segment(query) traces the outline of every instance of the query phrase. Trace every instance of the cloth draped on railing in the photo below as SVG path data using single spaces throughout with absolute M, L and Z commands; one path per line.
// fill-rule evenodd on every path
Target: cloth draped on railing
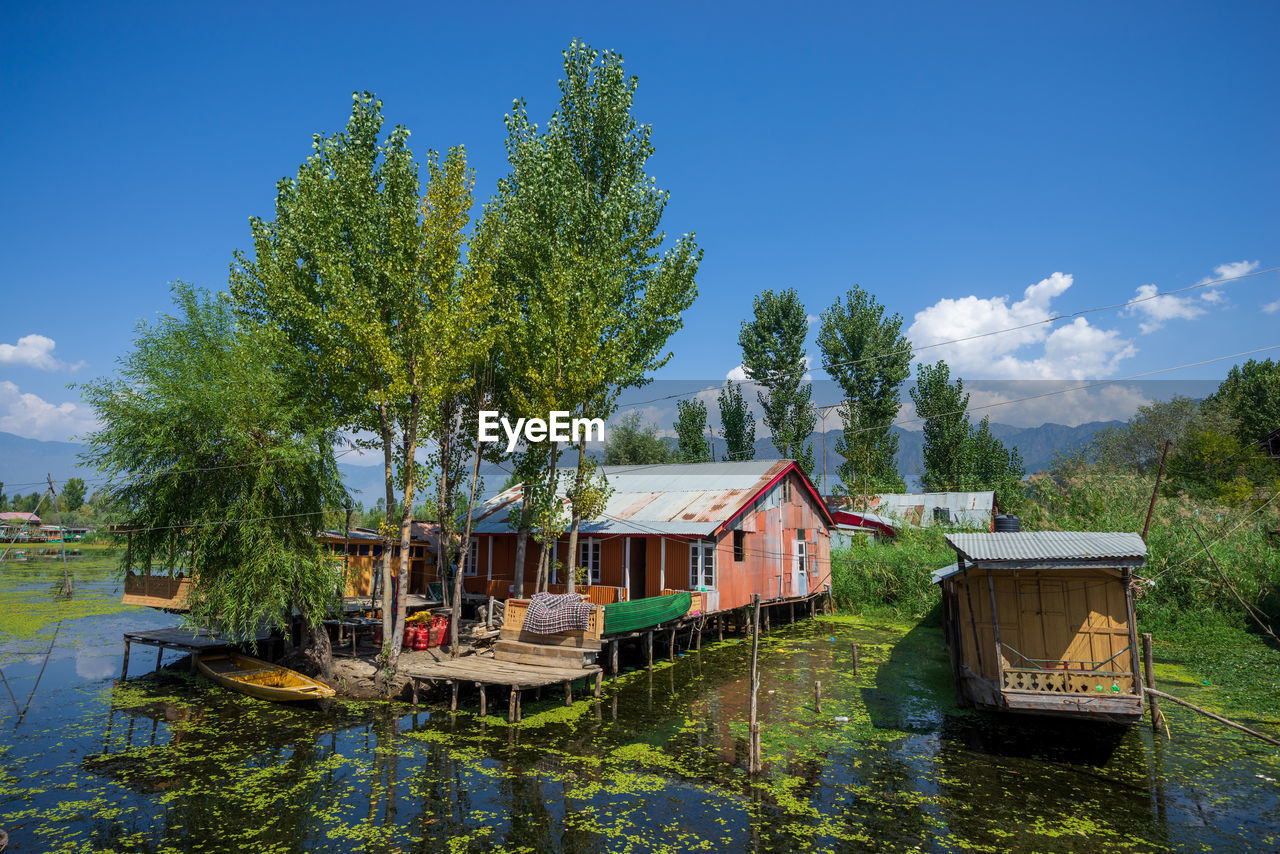
M 537 634 L 553 634 L 566 631 L 585 631 L 588 627 L 590 616 L 593 606 L 587 602 L 583 602 L 579 594 L 560 594 L 538 593 L 533 596 L 524 619 L 522 630 Z

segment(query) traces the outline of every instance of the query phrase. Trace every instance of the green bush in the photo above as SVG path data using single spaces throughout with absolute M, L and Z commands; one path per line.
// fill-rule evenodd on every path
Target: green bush
M 932 611 L 939 600 L 938 588 L 931 581 L 931 572 L 955 561 L 955 553 L 944 541 L 945 530 L 938 528 L 919 529 L 902 526 L 896 539 L 878 542 L 856 541 L 851 548 L 835 551 L 832 555 L 832 595 L 838 608 L 857 612 L 884 611 L 899 617 L 921 618 Z

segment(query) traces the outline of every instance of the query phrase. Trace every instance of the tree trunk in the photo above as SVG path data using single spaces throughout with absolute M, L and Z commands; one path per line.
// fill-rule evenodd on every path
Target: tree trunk
M 458 657 L 458 636 L 461 613 L 461 600 L 463 584 L 463 568 L 465 560 L 470 557 L 470 541 L 475 494 L 480 458 L 480 447 L 479 434 L 477 430 L 474 461 L 468 498 L 467 514 L 462 541 L 463 556 L 459 563 L 459 571 L 456 576 L 450 634 L 451 642 L 450 647 L 451 657 Z M 477 569 L 472 567 L 473 572 Z
M 405 468 L 403 500 L 400 524 L 400 559 L 398 571 L 398 598 L 393 629 L 392 645 L 387 667 L 389 674 L 393 674 L 402 648 L 404 627 L 407 615 L 408 580 L 411 548 L 411 537 L 415 483 L 415 455 L 420 406 L 419 398 L 415 393 L 411 398 L 410 416 L 404 432 L 404 464 Z
M 517 534 L 514 571 L 515 575 L 515 598 L 524 598 L 525 564 L 527 557 L 527 548 L 530 530 L 527 526 L 522 525 L 518 530 Z M 527 508 L 527 497 L 525 503 Z
M 447 575 L 449 567 L 450 549 L 450 541 L 453 527 L 450 509 L 452 491 L 454 486 L 450 478 L 449 460 L 451 455 L 449 432 L 446 427 L 439 436 L 440 451 L 440 486 L 437 498 L 438 534 L 437 541 L 437 577 L 441 590 L 442 606 L 449 607 L 451 598 L 450 579 Z
M 384 456 L 384 467 L 386 500 L 385 511 L 381 534 L 383 539 L 382 584 L 382 610 L 383 638 L 382 657 L 384 665 L 398 653 L 400 641 L 393 636 L 394 620 L 394 600 L 391 579 L 391 570 L 392 544 L 387 535 L 389 526 L 391 509 L 394 504 L 394 458 L 392 429 L 386 403 L 381 403 L 378 407 Z
M 297 605 L 298 611 L 303 622 L 304 629 L 302 654 L 307 661 L 322 678 L 328 680 L 333 678 L 333 667 L 332 648 L 329 637 L 322 624 L 316 625 L 304 609 Z
M 575 472 L 572 492 L 570 496 L 571 504 L 571 520 L 567 560 L 568 566 L 568 573 L 567 592 L 572 593 L 576 592 L 576 577 L 579 561 L 577 554 L 577 549 L 581 516 L 578 505 L 577 498 L 583 486 L 583 463 L 585 456 L 585 433 L 578 446 L 579 455 Z M 589 574 L 585 583 L 590 584 Z

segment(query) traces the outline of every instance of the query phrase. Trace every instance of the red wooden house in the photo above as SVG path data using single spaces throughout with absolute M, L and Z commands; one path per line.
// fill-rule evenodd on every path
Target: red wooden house
M 587 568 L 589 598 L 600 604 L 660 595 L 664 590 L 704 590 L 707 612 L 737 608 L 749 603 L 756 592 L 765 601 L 800 597 L 821 591 L 830 581 L 830 531 L 836 524 L 816 489 L 797 464 L 786 459 L 761 461 L 601 467 L 613 491 L 602 514 L 581 524 L 576 565 Z M 530 537 L 520 585 L 515 564 L 517 535 L 507 517 L 523 498 L 519 484 L 482 503 L 473 516 L 474 535 L 465 569 L 465 589 L 502 598 L 534 592 L 540 546 Z M 567 535 L 556 546 L 557 562 L 570 566 Z M 551 589 L 563 589 L 563 572 Z M 573 470 L 565 471 L 561 483 L 569 483 Z

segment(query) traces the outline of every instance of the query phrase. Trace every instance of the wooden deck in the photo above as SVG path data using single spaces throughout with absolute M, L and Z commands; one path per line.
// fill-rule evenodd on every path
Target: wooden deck
M 478 688 L 481 716 L 487 713 L 487 687 L 496 686 L 508 689 L 508 722 L 516 722 L 522 718 L 521 700 L 523 690 L 563 685 L 565 690 L 565 705 L 572 705 L 572 684 L 579 679 L 594 683 L 593 696 L 599 698 L 601 691 L 603 668 L 594 665 L 578 668 L 547 666 L 496 660 L 488 655 L 471 655 L 454 659 L 446 658 L 443 653 L 433 661 L 411 665 L 403 671 L 412 681 L 413 701 L 417 706 L 419 688 L 422 683 L 447 683 L 451 690 L 451 710 L 456 710 L 460 685 L 470 683 Z
M 123 633 L 124 653 L 120 681 L 127 679 L 131 647 L 134 644 L 158 647 L 156 669 L 159 670 L 165 649 L 172 649 L 192 655 L 191 671 L 195 672 L 196 653 L 216 649 L 220 649 L 236 645 L 238 641 L 220 635 L 178 627 L 171 627 L 163 629 Z M 261 629 L 253 639 L 258 642 L 267 641 L 272 637 L 268 629 Z

